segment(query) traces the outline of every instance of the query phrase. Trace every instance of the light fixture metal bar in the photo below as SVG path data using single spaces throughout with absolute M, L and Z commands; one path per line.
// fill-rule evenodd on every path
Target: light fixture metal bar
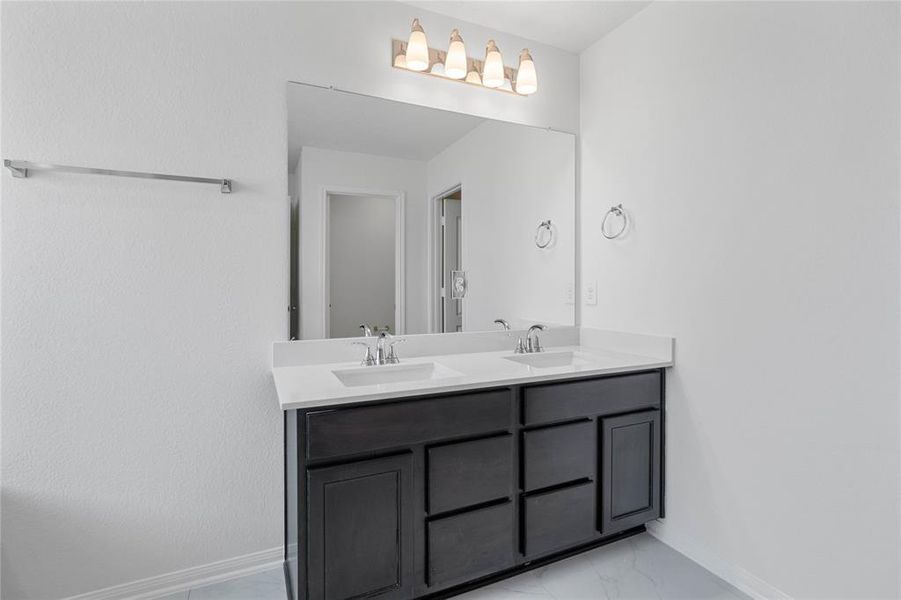
M 232 181 L 228 179 L 208 178 L 167 174 L 127 171 L 41 163 L 19 160 L 4 159 L 4 166 L 9 169 L 13 177 L 26 178 L 30 170 L 48 170 L 82 174 L 89 174 L 174 181 L 215 184 L 219 186 L 221 193 L 232 193 Z
M 407 41 L 392 39 L 392 45 L 391 66 L 397 69 L 408 72 L 435 77 L 447 81 L 452 81 L 469 85 L 480 88 L 514 95 L 520 97 L 528 97 L 515 91 L 501 88 L 490 88 L 478 83 L 474 83 L 463 79 L 453 79 L 444 75 L 431 72 L 431 66 L 437 63 L 445 63 L 446 51 L 429 47 L 429 55 L 430 69 L 423 71 L 417 71 L 397 65 L 395 61 L 398 55 L 406 55 Z M 483 71 L 484 61 L 467 56 L 467 72 L 476 71 L 481 76 Z M 516 80 L 517 69 L 504 65 L 504 71 L 505 77 L 510 80 L 511 84 Z

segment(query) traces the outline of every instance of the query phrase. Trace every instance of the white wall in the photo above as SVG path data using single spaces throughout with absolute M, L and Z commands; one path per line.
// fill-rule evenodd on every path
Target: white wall
M 301 289 L 302 339 L 324 338 L 324 313 L 322 299 L 323 264 L 322 259 L 322 193 L 326 187 L 336 187 L 385 192 L 403 192 L 405 196 L 405 285 L 406 331 L 410 333 L 427 333 L 426 297 L 427 289 L 427 260 L 422 249 L 427 247 L 426 162 L 305 147 L 301 151 Z
M 494 329 L 493 320 L 503 318 L 525 327 L 537 322 L 574 325 L 574 306 L 566 301 L 566 285 L 574 284 L 575 274 L 575 137 L 567 134 L 488 120 L 428 162 L 428 197 L 432 199 L 456 185 L 462 184 L 462 263 L 467 275 L 468 290 L 463 306 L 463 325 L 465 332 Z M 555 240 L 548 248 L 538 249 L 534 242 L 537 224 L 549 218 L 555 228 Z
M 739 579 L 762 581 L 797 598 L 885 598 L 898 596 L 899 340 L 899 9 L 898 3 L 655 3 L 582 54 L 582 277 L 600 282 L 599 305 L 582 307 L 584 325 L 676 336 L 677 365 L 668 381 L 667 519 L 660 531 L 665 540 L 734 569 Z M 632 213 L 635 231 L 623 241 L 607 242 L 598 233 L 604 211 L 620 201 Z
M 225 197 L 209 186 L 46 173 L 18 181 L 2 173 L 2 346 L 2 596 L 9 599 L 56 598 L 282 545 L 282 424 L 269 373 L 271 343 L 287 338 L 288 260 L 285 81 L 302 80 L 426 105 L 574 131 L 578 128 L 578 61 L 573 55 L 465 24 L 467 40 L 497 39 L 502 48 L 530 47 L 542 71 L 543 91 L 527 99 L 394 70 L 389 66 L 389 38 L 407 36 L 410 20 L 418 15 L 437 41 L 460 23 L 397 3 L 2 3 L 2 8 L 2 157 L 79 165 L 235 178 L 235 193 Z

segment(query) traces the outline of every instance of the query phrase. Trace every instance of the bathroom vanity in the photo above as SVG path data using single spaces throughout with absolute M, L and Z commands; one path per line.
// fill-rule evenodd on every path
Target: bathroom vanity
M 290 331 L 293 341 L 274 344 L 273 376 L 285 422 L 285 571 L 289 596 L 295 600 L 403 599 L 447 596 L 637 532 L 663 512 L 664 369 L 672 365 L 673 339 L 576 328 L 575 137 L 571 134 L 300 84 L 288 84 L 289 189 L 292 194 Z
M 411 359 L 398 365 L 355 368 L 351 363 L 332 363 L 274 369 L 280 399 L 285 410 L 286 566 L 289 593 L 294 599 L 407 598 L 446 596 L 638 532 L 663 513 L 663 439 L 665 367 L 672 364 L 671 356 L 645 357 L 573 346 L 524 357 L 503 350 Z M 344 372 L 389 373 L 418 365 L 440 365 L 443 371 L 425 380 L 374 384 L 348 379 L 343 383 Z M 339 397 L 323 392 L 329 384 Z

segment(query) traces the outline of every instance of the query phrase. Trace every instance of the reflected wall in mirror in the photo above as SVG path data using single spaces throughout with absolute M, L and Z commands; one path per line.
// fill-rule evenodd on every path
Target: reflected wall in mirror
M 296 280 L 298 336 L 303 339 L 354 337 L 366 332 L 431 333 L 496 329 L 492 321 L 502 317 L 518 328 L 538 322 L 554 325 L 574 325 L 575 237 L 575 138 L 569 134 L 301 84 L 288 84 L 288 152 L 289 192 L 292 198 L 297 260 Z M 552 222 L 552 242 L 542 249 L 535 241 L 540 222 Z

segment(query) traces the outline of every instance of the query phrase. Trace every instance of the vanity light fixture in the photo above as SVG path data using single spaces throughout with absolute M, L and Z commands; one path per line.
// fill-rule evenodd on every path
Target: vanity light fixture
M 430 65 L 429 54 L 429 49 L 426 36 L 418 18 L 414 18 L 412 23 L 411 30 L 405 53 L 405 63 L 407 69 L 419 72 L 427 71 Z
M 467 57 L 463 40 L 460 31 L 456 28 L 452 30 L 447 51 L 429 48 L 424 30 L 418 18 L 412 22 L 410 35 L 408 41 L 392 40 L 392 66 L 396 68 L 451 80 L 522 96 L 530 95 L 537 91 L 537 77 L 534 62 L 528 50 L 524 49 L 520 54 L 518 69 L 504 66 L 502 54 L 494 40 L 489 40 L 486 46 L 484 60 Z
M 505 81 L 503 60 L 502 56 L 494 40 L 489 40 L 486 46 L 486 51 L 482 76 L 482 83 L 485 87 L 494 88 L 498 88 L 502 86 Z
M 449 46 L 446 58 L 444 62 L 444 73 L 446 77 L 453 79 L 463 79 L 466 77 L 468 64 L 463 41 L 457 28 L 455 28 L 451 34 Z
M 528 49 L 523 49 L 520 54 L 519 59 L 519 65 L 515 85 L 515 91 L 522 95 L 529 95 L 537 92 L 537 76 L 533 60 Z

